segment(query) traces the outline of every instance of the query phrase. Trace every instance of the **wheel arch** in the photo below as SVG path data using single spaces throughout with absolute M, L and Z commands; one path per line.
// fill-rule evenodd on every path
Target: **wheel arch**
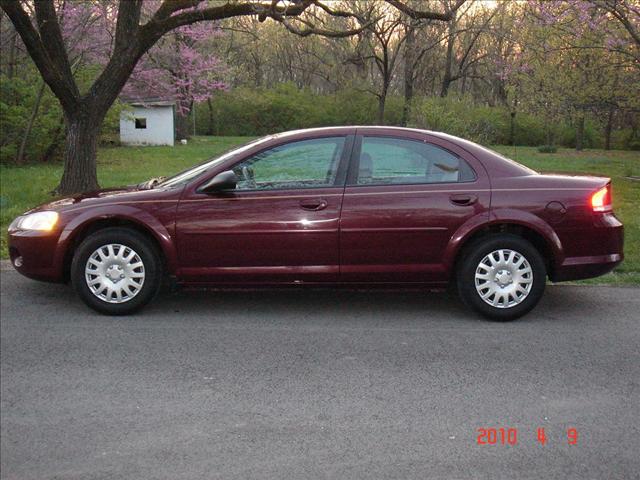
M 500 233 L 510 233 L 521 237 L 532 243 L 544 258 L 548 274 L 551 278 L 555 270 L 563 261 L 564 255 L 561 243 L 558 236 L 548 224 L 535 215 L 517 210 L 500 210 L 492 213 L 488 221 L 480 222 L 476 219 L 473 223 L 467 222 L 453 235 L 445 253 L 445 263 L 449 268 L 453 272 L 466 247 L 478 239 L 490 235 Z
M 118 211 L 111 211 L 107 208 L 100 211 L 92 210 L 73 219 L 65 228 L 60 236 L 56 262 L 60 267 L 65 281 L 69 280 L 71 262 L 75 251 L 82 241 L 90 235 L 102 229 L 113 227 L 120 227 L 129 228 L 140 233 L 149 239 L 158 249 L 161 254 L 165 271 L 171 275 L 175 274 L 177 262 L 177 256 L 173 239 L 166 227 L 157 219 L 145 211 L 131 207 L 123 210 L 120 205 Z

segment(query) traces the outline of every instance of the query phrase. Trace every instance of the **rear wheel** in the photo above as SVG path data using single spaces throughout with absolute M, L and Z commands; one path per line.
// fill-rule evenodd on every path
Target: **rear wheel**
M 465 304 L 485 317 L 500 321 L 507 321 L 515 319 L 529 312 L 539 301 L 544 291 L 546 276 L 546 268 L 542 257 L 535 247 L 525 239 L 512 234 L 499 234 L 482 238 L 467 247 L 458 264 L 457 277 L 457 285 L 459 294 Z
M 162 268 L 156 248 L 145 236 L 133 230 L 124 228 L 108 228 L 94 233 L 83 241 L 75 252 L 71 268 L 71 276 L 72 282 L 81 299 L 89 306 L 98 312 L 111 315 L 121 315 L 130 313 L 142 307 L 154 297 L 160 287 L 162 276 Z

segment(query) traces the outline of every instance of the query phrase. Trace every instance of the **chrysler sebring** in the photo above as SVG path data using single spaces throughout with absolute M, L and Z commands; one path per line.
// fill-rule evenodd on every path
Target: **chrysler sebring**
M 185 287 L 248 288 L 267 286 L 316 286 L 441 288 L 453 284 L 466 306 L 493 320 L 510 320 L 529 312 L 542 297 L 547 277 L 554 282 L 594 277 L 608 272 L 623 260 L 623 227 L 612 211 L 611 179 L 585 176 L 543 175 L 472 142 L 441 133 L 412 129 L 385 127 L 335 127 L 288 132 L 258 139 L 170 178 L 154 179 L 139 185 L 87 193 L 44 204 L 19 216 L 9 227 L 9 254 L 15 270 L 31 278 L 54 282 L 71 282 L 81 299 L 90 307 L 105 314 L 126 314 L 143 306 L 157 294 L 165 278 Z

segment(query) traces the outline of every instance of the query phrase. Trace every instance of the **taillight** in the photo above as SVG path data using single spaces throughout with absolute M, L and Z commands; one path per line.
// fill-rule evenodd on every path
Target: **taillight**
M 610 211 L 612 208 L 611 190 L 611 186 L 607 185 L 599 190 L 592 194 L 591 199 L 591 205 L 594 212 L 601 212 Z

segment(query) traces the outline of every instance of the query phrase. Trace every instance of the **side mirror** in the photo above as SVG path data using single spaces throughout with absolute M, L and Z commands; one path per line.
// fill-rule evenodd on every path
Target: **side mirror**
M 198 193 L 204 193 L 208 194 L 225 190 L 231 190 L 235 188 L 239 180 L 236 174 L 231 170 L 230 170 L 219 173 L 197 189 Z

